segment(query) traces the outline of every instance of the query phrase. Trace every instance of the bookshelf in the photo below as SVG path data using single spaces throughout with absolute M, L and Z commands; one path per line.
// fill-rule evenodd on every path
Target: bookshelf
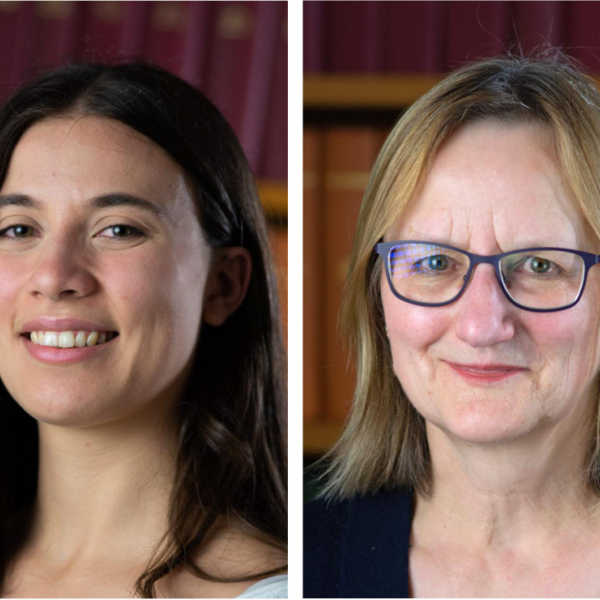
M 305 75 L 304 80 L 304 91 L 303 96 L 305 110 L 326 108 L 331 109 L 401 109 L 407 107 L 424 94 L 442 79 L 442 75 L 418 74 L 396 75 L 351 75 L 330 74 L 326 75 Z
M 322 455 L 338 438 L 342 430 L 343 424 L 330 421 L 320 421 L 322 422 L 309 423 L 304 426 L 304 453 L 307 455 Z
M 324 127 L 343 125 L 366 127 L 384 125 L 388 132 L 399 114 L 435 85 L 442 79 L 443 74 L 400 74 L 396 75 L 330 74 L 307 74 L 304 78 L 304 101 L 305 127 Z M 327 415 L 328 409 L 323 407 L 317 416 L 313 415 L 305 420 L 304 429 L 304 453 L 307 458 L 322 456 L 338 438 L 343 428 L 343 420 L 337 416 Z M 328 378 L 329 365 L 323 365 L 322 379 Z M 320 161 L 327 164 L 326 160 L 321 154 Z M 305 185 L 312 186 L 313 182 L 306 180 Z
M 259 195 L 265 211 L 268 217 L 273 217 L 287 219 L 288 193 L 287 182 L 264 179 L 259 179 L 257 184 Z

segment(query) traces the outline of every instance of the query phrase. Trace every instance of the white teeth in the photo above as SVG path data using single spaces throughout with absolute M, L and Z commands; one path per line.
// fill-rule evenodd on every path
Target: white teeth
M 45 332 L 44 334 L 44 338 L 42 344 L 42 345 L 50 347 L 58 347 L 58 333 L 56 332 Z
M 30 339 L 34 344 L 52 347 L 69 348 L 78 347 L 93 346 L 104 343 L 113 339 L 117 333 L 74 331 L 50 332 L 35 331 L 30 333 Z
M 58 342 L 58 346 L 62 348 L 72 348 L 75 342 L 74 333 L 71 331 L 64 331 L 60 333 Z

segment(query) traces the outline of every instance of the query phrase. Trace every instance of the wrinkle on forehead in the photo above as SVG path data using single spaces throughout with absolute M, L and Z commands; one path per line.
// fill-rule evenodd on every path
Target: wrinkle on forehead
M 477 122 L 462 128 L 444 143 L 433 162 L 429 174 L 397 225 L 390 234 L 390 239 L 418 239 L 443 242 L 482 254 L 501 252 L 534 245 L 549 245 L 588 250 L 597 245 L 596 239 L 571 193 L 556 157 L 552 130 L 541 124 L 523 123 L 511 126 Z

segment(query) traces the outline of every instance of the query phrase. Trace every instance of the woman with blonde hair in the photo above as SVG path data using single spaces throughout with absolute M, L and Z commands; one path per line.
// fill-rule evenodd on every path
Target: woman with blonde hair
M 452 73 L 406 111 L 387 140 L 373 169 L 360 214 L 340 320 L 355 352 L 358 378 L 352 413 L 331 455 L 323 498 L 307 506 L 305 517 L 305 597 L 553 597 L 594 596 L 599 593 L 600 521 L 597 510 L 600 487 L 600 452 L 598 418 L 600 352 L 600 243 L 600 96 L 593 83 L 560 58 L 527 59 L 510 57 L 481 61 Z

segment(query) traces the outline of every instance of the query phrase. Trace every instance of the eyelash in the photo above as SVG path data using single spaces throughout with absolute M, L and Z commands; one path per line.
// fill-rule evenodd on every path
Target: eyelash
M 108 239 L 119 240 L 127 240 L 139 238 L 145 235 L 141 230 L 130 225 L 119 223 L 105 227 L 102 232 L 108 229 L 113 229 L 119 227 L 131 230 L 133 233 L 130 235 L 122 237 L 120 236 L 108 236 Z M 22 240 L 34 236 L 16 237 L 10 237 L 5 234 L 9 231 L 21 227 L 34 229 L 32 225 L 20 224 L 17 223 L 6 228 L 0 231 L 0 239 Z M 107 237 L 107 236 L 100 236 L 103 237 Z

